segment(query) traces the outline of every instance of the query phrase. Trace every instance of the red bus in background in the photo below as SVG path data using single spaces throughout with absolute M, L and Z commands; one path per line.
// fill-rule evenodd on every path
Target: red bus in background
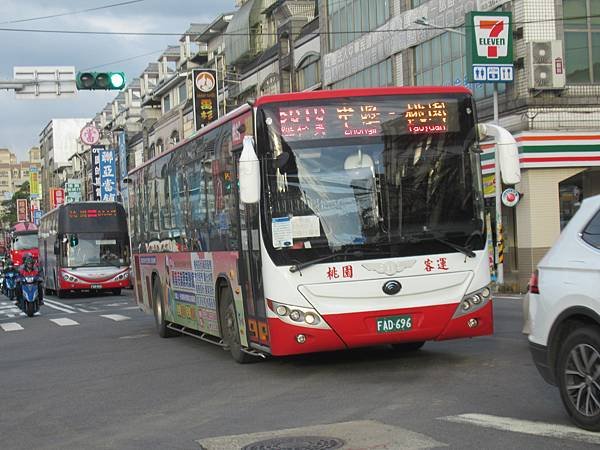
M 39 256 L 38 243 L 38 229 L 35 224 L 28 222 L 19 222 L 12 226 L 11 231 L 10 258 L 15 266 L 21 265 L 26 254 L 30 254 L 37 260 Z

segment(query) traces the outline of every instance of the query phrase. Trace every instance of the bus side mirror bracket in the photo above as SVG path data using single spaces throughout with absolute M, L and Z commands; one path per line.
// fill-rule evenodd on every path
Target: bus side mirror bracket
M 54 253 L 55 255 L 59 255 L 60 253 L 60 243 L 58 239 L 54 241 Z
M 253 204 L 258 203 L 260 196 L 260 170 L 259 161 L 255 151 L 253 137 L 251 136 L 245 136 L 243 142 L 243 147 L 239 162 L 239 186 L 240 200 L 246 204 Z
M 519 183 L 521 179 L 519 154 L 517 142 L 510 132 L 504 128 L 493 124 L 478 124 L 479 137 L 483 138 L 487 136 L 491 136 L 495 139 L 497 156 L 497 162 L 499 166 L 503 184 L 512 185 Z

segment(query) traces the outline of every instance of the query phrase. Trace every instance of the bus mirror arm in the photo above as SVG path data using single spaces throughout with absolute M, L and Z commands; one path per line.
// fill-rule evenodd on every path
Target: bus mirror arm
M 60 242 L 57 240 L 55 240 L 54 245 L 54 254 L 57 255 L 60 253 Z
M 243 140 L 243 147 L 239 162 L 239 190 L 240 200 L 246 204 L 254 204 L 258 202 L 260 198 L 260 170 L 259 161 L 254 148 L 254 141 L 252 136 L 245 136 Z
M 481 138 L 488 136 L 495 138 L 497 152 L 498 156 L 497 161 L 499 165 L 502 180 L 503 184 L 512 185 L 519 183 L 521 178 L 518 148 L 517 142 L 510 132 L 504 128 L 493 124 L 486 124 L 480 123 L 478 127 L 479 134 Z

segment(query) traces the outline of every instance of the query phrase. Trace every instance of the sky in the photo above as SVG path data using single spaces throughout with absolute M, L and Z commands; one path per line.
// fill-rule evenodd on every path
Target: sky
M 74 12 L 127 2 L 132 0 L 1 0 L 0 28 L 25 29 L 130 32 L 166 32 L 179 34 L 171 36 L 130 36 L 62 34 L 6 31 L 0 30 L 0 81 L 12 80 L 14 66 L 74 66 L 76 71 L 85 70 L 98 66 L 95 71 L 125 71 L 128 80 L 138 77 L 150 62 L 155 62 L 168 45 L 178 45 L 180 36 L 185 32 L 191 23 L 210 23 L 221 13 L 235 10 L 235 0 L 142 0 L 124 5 L 39 20 L 15 21 Z M 8 148 L 21 160 L 28 159 L 27 152 L 32 146 L 39 146 L 39 135 L 52 118 L 92 118 L 114 99 L 118 91 L 79 91 L 75 97 L 60 99 L 30 100 L 17 100 L 13 90 L 0 90 L 0 148 Z

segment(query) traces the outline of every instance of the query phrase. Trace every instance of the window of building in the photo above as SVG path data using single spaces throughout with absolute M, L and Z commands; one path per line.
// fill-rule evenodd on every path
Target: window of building
M 428 0 L 412 0 L 412 8 L 415 8 L 423 4 L 427 1 L 430 1 Z
M 175 145 L 180 141 L 179 132 L 176 130 L 174 130 L 171 134 L 169 140 L 171 145 Z
M 183 84 L 179 85 L 178 89 L 179 101 L 180 104 L 186 102 L 187 100 L 187 84 L 185 81 Z
M 384 24 L 390 18 L 390 9 L 389 0 L 328 0 L 328 16 L 329 46 L 330 50 L 335 50 L 351 42 L 366 33 Z
M 171 103 L 170 94 L 167 94 L 163 99 L 163 113 L 167 113 L 171 108 Z
M 493 95 L 493 85 L 489 83 L 467 83 L 466 74 L 465 40 L 463 36 L 456 33 L 447 32 L 414 47 L 415 71 L 415 85 L 452 86 L 459 86 L 463 85 L 471 89 L 476 99 L 482 99 Z M 506 92 L 506 85 L 498 82 L 498 93 Z
M 337 89 L 361 87 L 381 87 L 393 85 L 392 62 L 390 57 L 388 59 L 356 73 L 351 76 L 337 82 L 332 85 L 332 89 Z
M 280 90 L 279 87 L 279 75 L 275 74 L 270 74 L 272 75 L 267 76 L 261 85 L 260 90 L 261 95 L 277 94 Z
M 158 139 L 156 143 L 156 150 L 157 154 L 161 154 L 164 150 L 164 144 L 162 139 Z
M 300 91 L 305 90 L 314 86 L 320 82 L 319 57 L 317 54 L 310 54 L 301 61 L 296 70 L 297 82 L 297 89 Z
M 579 84 L 592 83 L 600 83 L 600 2 L 596 0 L 563 0 L 564 32 L 564 45 L 566 72 L 567 83 Z

